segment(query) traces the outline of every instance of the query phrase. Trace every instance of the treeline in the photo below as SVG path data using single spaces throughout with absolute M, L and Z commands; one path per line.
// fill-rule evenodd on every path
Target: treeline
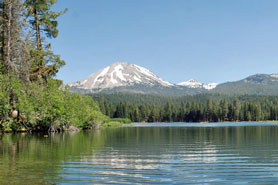
M 111 97 L 112 99 L 113 95 L 102 95 L 94 96 L 99 105 L 102 112 L 110 117 L 119 118 L 123 117 L 131 119 L 134 122 L 210 122 L 233 121 L 255 121 L 278 120 L 278 97 L 274 96 L 255 96 L 257 95 L 249 96 L 229 97 L 218 95 L 206 95 L 202 95 L 183 97 L 178 97 L 171 99 L 174 101 L 169 101 L 169 97 L 165 97 L 164 102 L 162 97 L 156 99 L 160 102 L 145 103 L 139 104 L 141 103 L 136 104 L 125 101 L 120 97 L 121 101 L 117 101 L 119 95 L 114 95 L 114 101 L 106 100 Z M 139 97 L 142 95 L 127 95 L 130 96 Z M 147 94 L 142 96 L 148 96 Z
M 51 50 L 51 44 L 47 40 L 58 37 L 58 23 L 57 18 L 63 14 L 66 13 L 67 9 L 59 12 L 52 11 L 52 7 L 56 4 L 56 0 L 2 0 L 0 3 L 0 96 L 0 130 L 44 130 L 55 131 L 69 128 L 71 126 L 82 128 L 90 126 L 96 123 L 99 123 L 108 118 L 100 112 L 96 103 L 89 97 L 71 93 L 67 90 L 62 88 L 62 81 L 54 79 L 59 70 L 66 63 L 60 57 Z
M 190 102 L 200 103 L 203 104 L 207 102 L 207 100 L 211 100 L 215 102 L 219 102 L 220 100 L 224 99 L 229 102 L 233 102 L 236 98 L 240 101 L 244 101 L 253 102 L 257 101 L 261 102 L 270 101 L 275 101 L 275 100 L 278 96 L 255 95 L 233 95 L 205 93 L 201 94 L 182 96 L 163 96 L 148 94 L 121 93 L 107 94 L 99 93 L 101 94 L 91 94 L 90 96 L 95 100 L 99 102 L 100 100 L 103 101 L 103 99 L 113 105 L 115 105 L 121 103 L 125 103 L 131 104 L 142 105 L 144 104 L 164 106 L 168 101 L 172 104 L 180 104 L 181 102 L 185 103 Z

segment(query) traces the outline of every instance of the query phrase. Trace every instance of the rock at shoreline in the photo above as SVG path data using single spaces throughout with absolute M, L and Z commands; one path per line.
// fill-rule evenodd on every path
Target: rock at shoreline
M 71 131 L 76 132 L 80 131 L 80 129 L 71 125 L 67 128 L 67 131 Z

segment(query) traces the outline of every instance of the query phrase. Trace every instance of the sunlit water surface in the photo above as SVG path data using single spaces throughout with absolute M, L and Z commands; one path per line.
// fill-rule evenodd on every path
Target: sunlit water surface
M 77 133 L 63 133 L 50 135 L 46 138 L 43 133 L 37 134 L 7 134 L 0 136 L 0 184 L 114 184 L 191 184 L 278 184 L 278 126 L 274 123 L 219 123 L 215 124 L 207 123 L 177 123 L 157 124 L 135 124 L 131 127 L 110 128 L 93 131 L 84 131 Z

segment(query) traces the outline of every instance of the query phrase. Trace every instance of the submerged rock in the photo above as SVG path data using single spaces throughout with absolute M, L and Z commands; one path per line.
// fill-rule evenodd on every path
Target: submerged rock
M 80 131 L 80 129 L 71 125 L 67 128 L 68 131 L 72 131 L 75 132 Z
M 92 129 L 100 129 L 100 124 L 96 123 L 92 125 Z
M 84 129 L 92 129 L 96 130 L 100 129 L 101 125 L 99 123 L 95 123 L 91 125 L 89 125 Z

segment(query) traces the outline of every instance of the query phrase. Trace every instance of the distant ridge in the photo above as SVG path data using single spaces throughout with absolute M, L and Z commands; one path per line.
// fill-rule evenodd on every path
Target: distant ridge
M 230 95 L 278 95 L 278 74 L 255 74 L 257 75 L 253 75 L 241 80 L 233 82 L 228 82 L 220 84 L 214 89 L 210 92 L 214 93 Z
M 180 83 L 174 84 L 164 80 L 149 70 L 143 67 L 137 65 L 124 62 L 117 62 L 94 73 L 87 78 L 67 85 L 72 91 L 88 94 L 89 93 L 118 93 L 122 92 L 127 93 L 154 94 L 166 96 L 177 96 L 192 95 L 204 93 L 212 93 L 232 95 L 243 95 L 247 94 L 254 95 L 278 95 L 278 74 L 258 74 L 250 76 L 242 80 L 231 82 L 221 83 L 223 84 L 211 83 L 205 84 L 193 79 Z

